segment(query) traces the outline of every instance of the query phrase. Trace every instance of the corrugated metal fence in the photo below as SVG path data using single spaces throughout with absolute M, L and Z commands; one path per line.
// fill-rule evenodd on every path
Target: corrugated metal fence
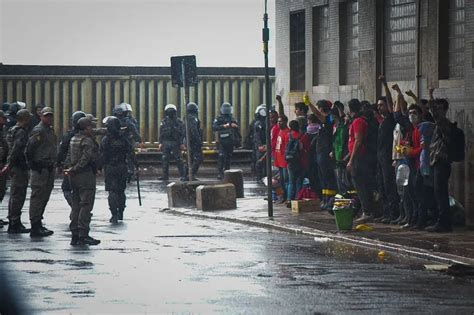
M 106 116 L 110 115 L 114 106 L 122 102 L 130 103 L 133 108 L 133 113 L 139 122 L 141 135 L 145 142 L 156 142 L 158 138 L 158 127 L 163 115 L 165 104 L 172 103 L 176 105 L 180 114 L 184 113 L 185 103 L 183 89 L 172 87 L 170 75 L 129 75 L 125 76 L 95 75 L 91 76 L 63 75 L 58 76 L 48 75 L 44 76 L 32 75 L 10 75 L 0 74 L 0 102 L 6 101 L 11 102 L 19 100 L 25 101 L 30 110 L 35 104 L 42 103 L 55 109 L 55 130 L 59 135 L 69 129 L 70 117 L 74 111 L 81 110 L 94 115 L 101 121 Z M 205 142 L 214 141 L 214 136 L 212 132 L 212 122 L 218 113 L 221 102 L 228 101 L 234 105 L 234 115 L 241 125 L 243 135 L 247 134 L 248 125 L 253 118 L 255 108 L 263 102 L 265 85 L 263 75 L 206 75 L 199 77 L 198 86 L 189 88 L 190 100 L 196 102 L 200 107 L 200 116 L 205 134 Z M 272 95 L 275 95 L 275 84 L 272 76 Z

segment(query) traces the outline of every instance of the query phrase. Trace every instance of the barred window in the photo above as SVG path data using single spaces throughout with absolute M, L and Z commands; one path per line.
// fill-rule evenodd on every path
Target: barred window
M 453 79 L 460 79 L 464 77 L 464 55 L 465 49 L 464 34 L 465 30 L 464 7 L 464 0 L 451 0 L 449 3 L 449 37 L 448 41 L 449 53 L 449 69 L 448 78 Z
M 350 0 L 340 4 L 340 49 L 341 49 L 340 56 L 340 85 L 353 85 L 358 84 L 359 80 L 359 6 L 357 0 Z
M 313 86 L 321 85 L 330 83 L 329 70 L 329 58 L 330 54 L 329 49 L 329 28 L 328 5 L 324 6 L 313 7 Z
M 415 80 L 416 56 L 416 5 L 415 0 L 390 0 L 385 2 L 384 48 L 385 74 L 389 81 L 404 81 Z
M 295 91 L 305 91 L 305 12 L 303 11 L 296 12 L 290 13 L 290 90 Z

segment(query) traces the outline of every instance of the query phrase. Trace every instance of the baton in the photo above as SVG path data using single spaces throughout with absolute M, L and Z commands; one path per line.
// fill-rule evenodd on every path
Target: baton
M 141 195 L 140 187 L 139 176 L 139 169 L 137 165 L 136 180 L 137 184 L 137 188 L 138 196 L 139 206 L 142 206 Z

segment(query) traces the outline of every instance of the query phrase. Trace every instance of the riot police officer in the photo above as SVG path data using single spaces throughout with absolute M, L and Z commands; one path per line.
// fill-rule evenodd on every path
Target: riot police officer
M 49 107 L 44 107 L 40 113 L 41 121 L 33 128 L 28 141 L 26 149 L 27 162 L 31 170 L 31 189 L 30 206 L 29 210 L 30 214 L 31 228 L 30 236 L 35 237 L 42 237 L 51 235 L 54 233 L 43 226 L 42 221 L 45 209 L 50 197 L 54 184 L 55 169 L 57 146 L 57 139 L 54 130 L 52 126 L 53 122 L 53 110 Z
M 159 148 L 162 152 L 163 175 L 158 179 L 163 180 L 168 180 L 169 176 L 169 164 L 171 156 L 175 159 L 181 179 L 185 180 L 184 168 L 181 156 L 181 150 L 185 149 L 184 141 L 185 137 L 185 127 L 183 121 L 177 117 L 177 110 L 176 106 L 172 104 L 168 104 L 165 108 L 165 117 L 160 125 Z
M 7 122 L 6 126 L 7 130 L 8 130 L 16 125 L 17 121 L 17 113 L 21 110 L 26 108 L 26 104 L 23 102 L 17 101 L 15 102 L 10 104 L 7 117 Z
M 198 107 L 196 103 L 190 102 L 187 106 L 187 119 L 189 131 L 190 141 L 190 151 L 192 164 L 191 175 L 192 176 L 191 180 L 197 180 L 196 175 L 201 164 L 203 160 L 202 148 L 203 134 L 201 127 L 200 121 L 198 117 Z M 189 175 L 188 165 L 186 163 L 186 173 L 186 179 Z
M 266 150 L 265 146 L 266 142 L 266 104 L 262 104 L 257 107 L 255 112 L 256 118 L 254 123 L 252 127 L 253 135 L 253 150 L 255 158 L 255 163 L 256 179 L 259 183 L 265 175 L 266 171 L 265 165 L 263 162 Z
M 121 103 L 115 107 L 113 111 L 113 115 L 119 119 L 121 123 L 121 127 L 126 127 L 127 133 L 130 138 L 131 142 L 136 143 L 141 142 L 141 137 L 137 127 L 138 123 L 133 121 L 128 114 L 131 108 L 131 105 L 126 103 Z
M 8 208 L 8 216 L 9 222 L 8 233 L 16 234 L 21 233 L 29 233 L 31 229 L 26 229 L 24 225 L 21 222 L 21 211 L 25 202 L 27 189 L 29 180 L 29 176 L 28 167 L 26 159 L 25 150 L 28 140 L 28 130 L 31 119 L 31 115 L 27 109 L 20 109 L 16 115 L 16 125 L 11 128 L 8 133 L 7 140 L 10 149 L 6 164 L 2 170 L 0 176 L 10 171 L 11 181 L 11 191 Z
M 7 121 L 7 118 L 4 111 L 0 110 L 0 169 L 3 169 L 6 163 L 9 150 L 8 145 L 5 134 L 4 127 Z M 3 200 L 5 195 L 6 189 L 7 178 L 7 174 L 2 174 L 4 175 L 0 175 L 0 204 Z M 8 223 L 0 219 L 0 228 L 1 228 Z
M 127 183 L 127 161 L 132 158 L 133 146 L 121 131 L 121 124 L 118 118 L 113 116 L 109 116 L 102 120 L 107 129 L 107 135 L 102 139 L 101 148 L 101 157 L 105 180 L 105 189 L 109 192 L 108 199 L 109 208 L 112 216 L 110 220 L 111 223 L 116 223 L 120 220 L 123 220 L 123 213 L 126 206 L 126 200 L 125 191 Z
M 87 116 L 83 111 L 77 111 L 72 114 L 71 120 L 72 124 L 72 128 L 67 132 L 63 136 L 60 143 L 58 148 L 57 159 L 57 166 L 60 168 L 66 168 L 69 166 L 65 164 L 69 149 L 71 139 L 75 134 L 79 132 L 78 125 L 78 121 L 82 118 Z M 68 176 L 64 176 L 61 187 L 64 197 L 71 208 L 72 206 L 72 190 Z
M 99 144 L 94 140 L 93 127 L 93 121 L 86 117 L 78 119 L 77 126 L 79 131 L 71 138 L 67 164 L 69 168 L 64 170 L 66 176 L 69 176 L 72 190 L 72 204 L 70 229 L 72 233 L 71 245 L 98 245 L 101 241 L 93 238 L 89 235 L 90 225 L 94 203 L 96 188 L 97 161 L 99 152 Z
M 232 104 L 226 102 L 221 105 L 220 111 L 221 115 L 214 120 L 213 125 L 213 131 L 217 133 L 217 141 L 219 154 L 218 159 L 218 179 L 223 179 L 224 170 L 228 170 L 231 164 L 231 160 L 234 148 L 240 146 L 241 138 L 238 123 L 232 116 Z

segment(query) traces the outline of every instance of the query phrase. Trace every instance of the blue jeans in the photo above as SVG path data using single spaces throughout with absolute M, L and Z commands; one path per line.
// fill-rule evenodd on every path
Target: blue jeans
M 280 180 L 280 184 L 283 190 L 284 194 L 284 198 L 286 201 L 288 194 L 287 194 L 288 176 L 288 172 L 286 168 L 279 168 Z
M 300 170 L 290 169 L 289 167 L 288 172 L 288 183 L 287 200 L 295 200 L 296 198 L 297 193 L 301 190 L 303 181 L 303 178 Z

